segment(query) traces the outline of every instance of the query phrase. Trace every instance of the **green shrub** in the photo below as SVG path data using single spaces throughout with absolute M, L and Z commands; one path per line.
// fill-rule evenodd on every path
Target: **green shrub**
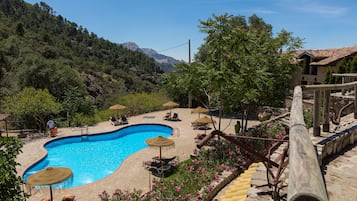
M 155 92 L 149 93 L 143 92 L 141 93 L 129 94 L 120 98 L 119 103 L 124 105 L 126 106 L 128 110 L 136 110 L 140 112 L 138 113 L 146 113 L 163 109 L 162 104 L 169 99 L 167 97 L 164 93 L 160 92 Z
M 89 125 L 93 125 L 98 122 L 99 118 L 98 119 L 96 115 L 92 116 L 86 115 L 82 113 L 76 113 L 73 118 L 73 122 L 72 120 L 73 126 L 80 126 Z

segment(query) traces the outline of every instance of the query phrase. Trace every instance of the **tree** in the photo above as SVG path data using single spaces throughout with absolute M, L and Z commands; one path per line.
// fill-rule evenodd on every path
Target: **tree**
M 88 99 L 86 99 L 86 94 L 78 87 L 72 87 L 65 91 L 62 104 L 63 108 L 63 110 L 66 114 L 69 126 L 71 126 L 71 122 L 76 113 L 81 113 L 85 115 L 93 116 L 94 114 L 94 110 L 93 103 Z
M 25 198 L 29 196 L 21 190 L 21 186 L 23 185 L 23 181 L 21 177 L 17 175 L 16 166 L 21 164 L 16 162 L 16 157 L 21 151 L 23 144 L 16 138 L 0 137 L 0 173 L 1 171 L 0 178 L 0 200 L 25 200 Z
M 21 22 L 17 24 L 16 29 L 16 33 L 20 36 L 24 36 L 25 31 L 22 23 Z
M 46 130 L 46 123 L 50 116 L 54 114 L 58 114 L 60 112 L 61 104 L 55 101 L 55 98 L 49 93 L 47 89 L 36 89 L 31 87 L 29 88 L 24 88 L 21 92 L 16 95 L 8 97 L 5 97 L 4 102 L 4 110 L 9 113 L 13 115 L 26 124 L 30 126 L 35 126 L 42 131 Z
M 288 81 L 295 67 L 289 62 L 292 57 L 292 52 L 301 46 L 301 39 L 292 37 L 292 33 L 283 30 L 274 38 L 271 25 L 267 24 L 260 18 L 254 15 L 249 18 L 249 22 L 242 16 L 234 16 L 225 14 L 220 16 L 213 15 L 213 17 L 201 22 L 200 28 L 202 32 L 206 33 L 205 43 L 201 47 L 197 57 L 201 63 L 192 65 L 191 68 L 196 68 L 187 70 L 185 66 L 179 66 L 175 72 L 178 78 L 174 81 L 167 84 L 180 88 L 174 85 L 190 85 L 189 87 L 204 89 L 203 91 L 210 100 L 210 106 L 214 106 L 219 108 L 220 112 L 231 112 L 244 109 L 248 114 L 250 108 L 260 105 L 280 105 L 288 88 Z M 192 78 L 195 80 L 195 85 L 192 85 Z
M 166 89 L 170 96 L 176 100 L 186 100 L 186 96 L 190 91 L 194 98 L 193 101 L 208 106 L 210 105 L 210 101 L 205 95 L 208 89 L 207 89 L 205 80 L 201 79 L 204 75 L 205 71 L 204 70 L 205 68 L 203 64 L 199 62 L 194 62 L 190 64 L 182 63 L 176 64 L 176 68 L 174 69 L 173 73 L 167 74 L 162 75 L 162 84 Z M 186 102 L 182 101 L 180 102 Z

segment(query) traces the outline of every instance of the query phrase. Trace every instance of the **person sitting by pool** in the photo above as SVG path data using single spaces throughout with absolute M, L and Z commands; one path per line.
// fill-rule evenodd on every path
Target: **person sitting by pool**
M 171 119 L 169 120 L 174 121 L 181 121 L 178 116 L 178 113 L 174 113 Z
M 128 124 L 128 121 L 126 116 L 125 115 L 121 115 L 121 119 L 120 123 L 123 124 Z
M 120 124 L 119 120 L 118 122 L 117 119 L 115 117 L 110 117 L 109 120 L 113 126 L 121 125 Z
M 164 120 L 168 120 L 171 119 L 171 112 L 167 112 L 165 116 L 163 118 Z

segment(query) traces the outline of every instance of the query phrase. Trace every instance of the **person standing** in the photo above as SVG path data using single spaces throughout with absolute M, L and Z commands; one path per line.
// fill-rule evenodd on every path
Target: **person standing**
M 47 123 L 47 126 L 50 132 L 50 134 L 53 138 L 54 137 L 53 134 L 53 130 L 55 127 L 55 122 L 53 120 L 49 120 Z
M 240 133 L 241 127 L 240 123 L 238 120 L 235 126 L 235 133 L 238 134 Z

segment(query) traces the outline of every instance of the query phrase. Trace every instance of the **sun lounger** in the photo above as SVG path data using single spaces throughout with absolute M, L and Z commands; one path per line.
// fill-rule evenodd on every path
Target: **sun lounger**
M 160 167 L 162 164 L 160 162 L 154 161 L 145 161 L 143 164 L 146 169 L 150 169 L 152 167 Z
M 164 120 L 173 121 L 181 121 L 178 116 L 178 113 L 174 113 L 171 117 L 171 113 L 169 112 L 167 112 L 165 116 L 163 118 Z
M 211 128 L 207 125 L 209 124 L 198 124 L 192 123 L 192 126 L 194 130 L 208 130 Z
M 206 134 L 197 134 L 194 139 L 197 140 L 202 140 L 205 136 L 206 138 Z
M 119 121 L 114 117 L 110 117 L 109 120 L 112 125 L 115 126 L 121 125 L 120 121 Z
M 171 119 L 171 121 L 181 121 L 178 116 L 178 113 L 174 113 L 174 114 Z
M 62 201 L 75 201 L 75 196 L 73 195 L 65 195 L 62 199 Z
M 152 173 L 154 175 L 158 177 L 166 177 L 170 175 L 171 173 L 172 175 L 173 169 L 174 167 L 168 164 L 169 165 L 158 166 L 160 167 L 154 166 L 150 167 L 149 169 Z
M 159 163 L 162 162 L 165 166 L 165 164 L 169 164 L 171 162 L 175 159 L 176 159 L 176 156 L 170 157 L 169 158 L 163 157 L 161 159 L 157 156 L 156 156 L 152 158 L 154 159 L 153 160 Z
M 169 112 L 167 112 L 165 116 L 162 118 L 165 120 L 169 120 L 171 117 L 171 113 Z
M 124 115 L 122 115 L 120 121 L 120 123 L 121 125 L 128 124 L 128 121 L 126 116 Z

